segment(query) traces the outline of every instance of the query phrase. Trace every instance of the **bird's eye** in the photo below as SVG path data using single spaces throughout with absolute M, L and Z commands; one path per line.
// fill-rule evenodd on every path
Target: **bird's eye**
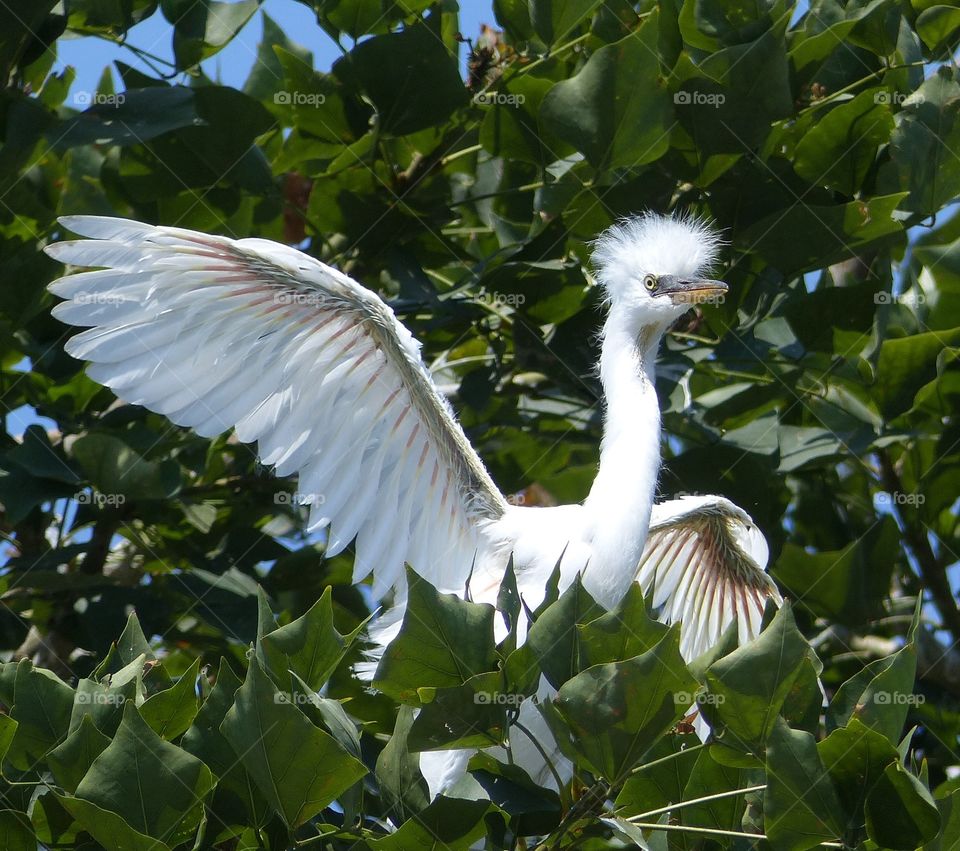
M 656 276 L 648 274 L 644 277 L 643 281 L 643 285 L 646 290 L 651 292 L 655 290 L 658 282 Z

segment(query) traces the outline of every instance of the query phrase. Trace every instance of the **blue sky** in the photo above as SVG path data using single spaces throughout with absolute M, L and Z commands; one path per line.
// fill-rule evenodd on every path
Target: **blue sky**
M 262 36 L 262 17 L 264 12 L 277 22 L 291 40 L 298 42 L 313 53 L 315 68 L 326 71 L 341 54 L 340 50 L 316 23 L 315 15 L 309 7 L 295 0 L 265 0 L 260 9 L 226 48 L 202 64 L 208 77 L 238 88 L 244 83 L 256 59 L 256 52 Z M 118 59 L 148 74 L 155 73 L 129 49 L 98 37 L 63 38 L 58 41 L 58 70 L 72 65 L 77 74 L 72 91 L 95 92 L 103 67 Z M 127 37 L 128 44 L 172 62 L 172 27 L 159 11 L 130 30 Z M 495 24 L 491 0 L 465 0 L 460 5 L 460 32 L 472 38 L 479 34 L 481 23 Z M 461 50 L 461 61 L 465 62 L 466 46 Z

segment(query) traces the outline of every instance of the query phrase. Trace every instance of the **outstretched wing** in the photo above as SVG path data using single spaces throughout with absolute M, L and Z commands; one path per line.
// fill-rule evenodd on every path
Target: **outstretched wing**
M 60 220 L 71 231 L 95 239 L 54 243 L 46 251 L 63 263 L 100 269 L 63 277 L 49 285 L 52 292 L 66 299 L 52 313 L 64 322 L 89 328 L 68 340 L 66 352 L 91 363 L 87 373 L 127 402 L 142 405 L 208 437 L 234 427 L 240 441 L 257 443 L 260 458 L 282 476 L 298 472 L 301 501 L 310 504 L 310 531 L 329 526 L 328 554 L 337 554 L 356 537 L 355 582 L 373 572 L 377 597 L 402 580 L 405 560 L 439 588 L 463 588 L 477 548 L 477 520 L 500 517 L 506 504 L 423 365 L 418 344 L 381 299 L 340 272 L 292 248 L 259 239 L 238 240 L 113 218 L 78 216 Z
M 757 635 L 767 599 L 774 599 L 779 606 L 783 599 L 765 570 L 769 554 L 766 541 L 747 513 L 726 499 L 716 496 L 686 496 L 653 506 L 650 527 L 637 578 L 645 593 L 652 593 L 652 603 L 667 623 L 681 622 L 681 653 L 689 662 L 718 642 L 724 630 L 736 618 L 740 643 Z

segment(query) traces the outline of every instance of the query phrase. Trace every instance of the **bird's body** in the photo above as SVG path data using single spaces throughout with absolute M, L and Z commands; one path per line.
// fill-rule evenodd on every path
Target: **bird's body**
M 371 574 L 374 597 L 395 591 L 396 607 L 370 632 L 376 647 L 365 674 L 372 675 L 380 651 L 398 632 L 405 598 L 404 563 L 440 589 L 494 605 L 510 557 L 527 608 L 535 610 L 558 563 L 562 590 L 579 575 L 587 592 L 611 609 L 638 577 L 668 622 L 682 622 L 682 652 L 690 660 L 717 641 L 723 629 L 737 618 L 742 640 L 756 633 L 766 598 L 780 598 L 765 573 L 766 545 L 747 514 L 720 497 L 690 497 L 653 506 L 660 460 L 660 413 L 655 387 L 655 356 L 664 332 L 693 302 L 727 289 L 702 275 L 717 256 L 717 238 L 697 221 L 645 215 L 610 228 L 596 244 L 597 274 L 609 300 L 599 366 L 605 401 L 604 430 L 596 478 L 583 503 L 556 507 L 510 506 L 491 479 L 422 361 L 417 342 L 377 296 L 333 268 L 289 247 L 262 240 L 238 240 L 111 218 L 71 217 L 64 225 L 94 240 L 54 243 L 48 253 L 73 265 L 102 268 L 58 279 L 49 288 L 67 300 L 53 310 L 65 322 L 89 328 L 67 342 L 68 353 L 91 362 L 88 373 L 130 403 L 140 404 L 208 437 L 234 427 L 241 442 L 257 442 L 260 459 L 281 475 L 298 474 L 300 496 L 310 507 L 309 529 L 328 529 L 327 551 L 331 556 L 355 541 L 355 582 Z M 464 770 L 463 754 L 423 754 L 422 765 L 435 792 Z M 518 742 L 512 750 L 530 752 L 519 763 L 542 775 L 540 749 Z M 520 714 L 527 728 L 549 735 L 529 703 Z

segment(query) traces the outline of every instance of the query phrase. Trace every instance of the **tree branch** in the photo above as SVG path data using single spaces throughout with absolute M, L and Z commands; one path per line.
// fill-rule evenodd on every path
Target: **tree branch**
M 919 568 L 923 582 L 930 592 L 940 612 L 944 627 L 950 631 L 954 641 L 960 639 L 960 609 L 950 587 L 946 574 L 945 566 L 940 564 L 924 531 L 906 517 L 894 500 L 892 510 L 899 521 L 905 543 Z M 903 493 L 903 485 L 899 475 L 887 452 L 881 449 L 876 453 L 879 463 L 882 485 L 890 494 Z

